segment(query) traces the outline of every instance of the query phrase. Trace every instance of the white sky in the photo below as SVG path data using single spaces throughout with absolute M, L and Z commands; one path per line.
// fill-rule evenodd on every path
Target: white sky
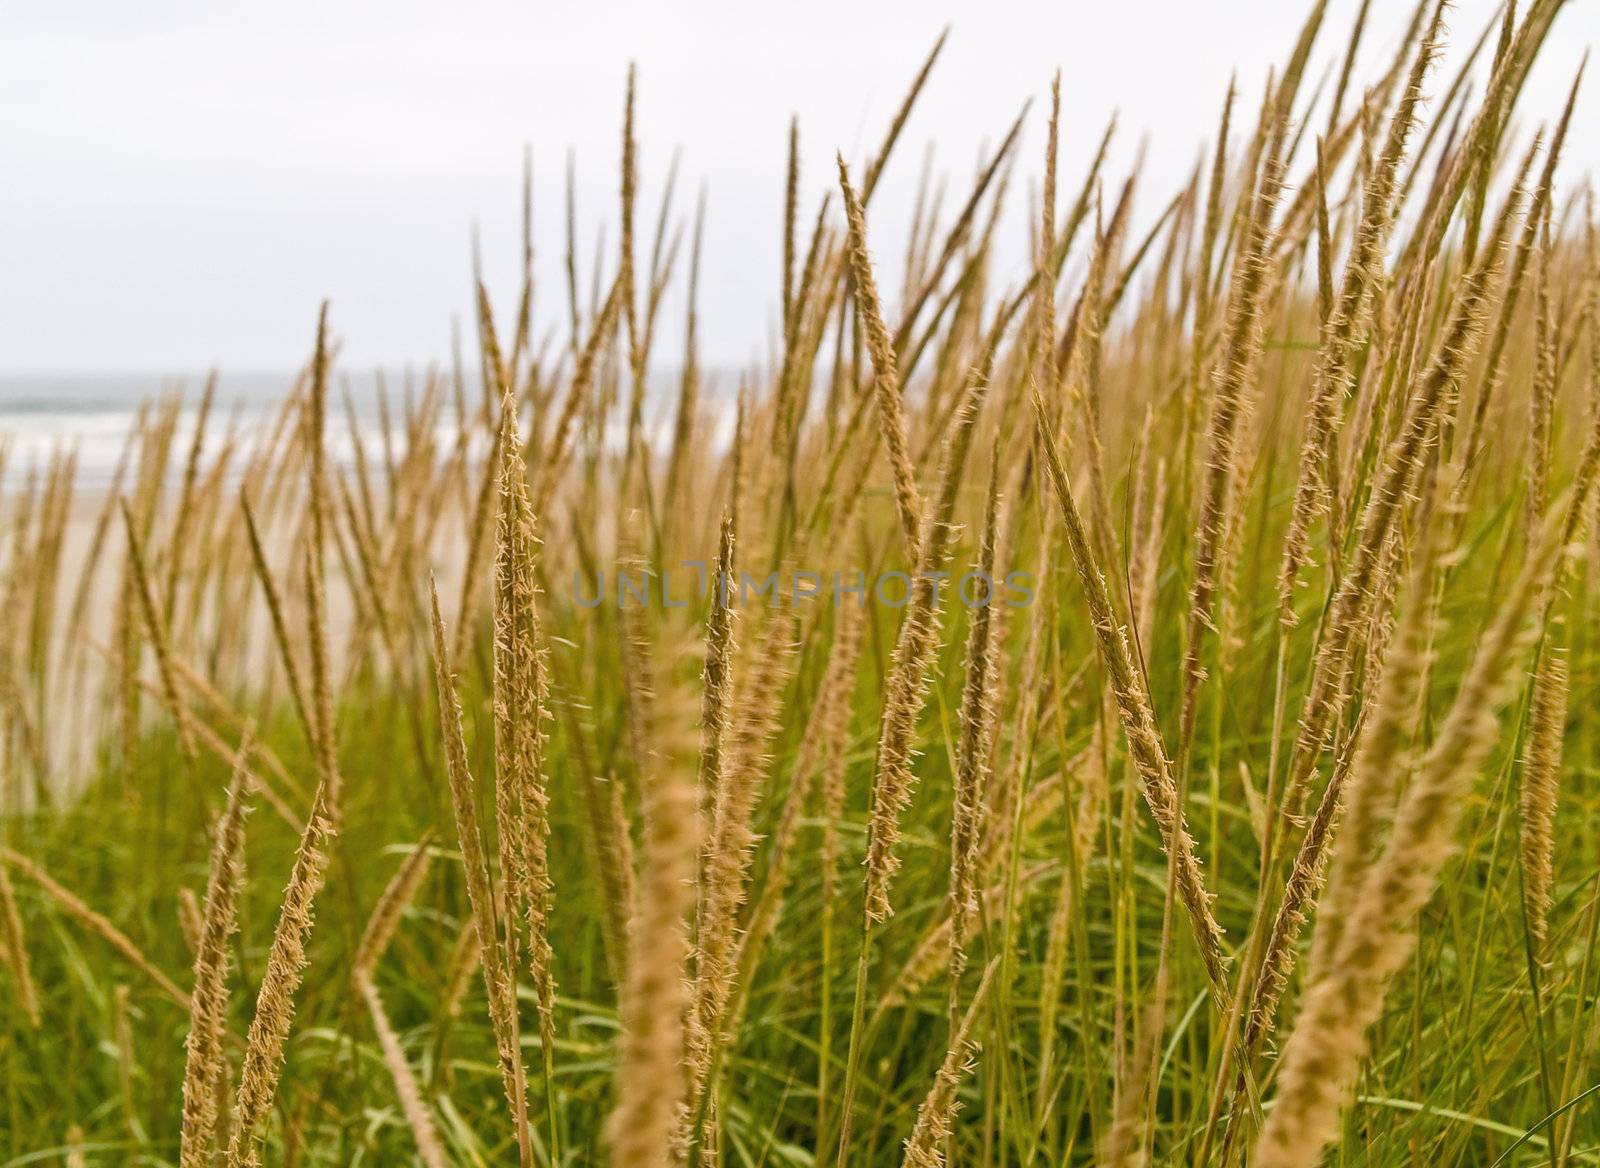
M 0 48 L 0 370 L 191 372 L 216 362 L 233 371 L 295 366 L 308 349 L 317 301 L 327 295 L 349 364 L 423 362 L 448 356 L 451 314 L 469 310 L 469 234 L 476 219 L 501 313 L 513 310 L 522 144 L 532 143 L 543 321 L 565 311 L 559 272 L 565 151 L 577 151 L 581 236 L 590 255 L 601 218 L 615 225 L 619 126 L 627 61 L 639 63 L 644 226 L 651 226 L 670 155 L 682 148 L 678 207 L 687 216 L 701 184 L 709 200 L 702 315 L 707 360 L 734 364 L 764 353 L 775 313 L 786 133 L 791 112 L 801 117 L 806 208 L 832 180 L 835 148 L 854 160 L 875 144 L 921 58 L 946 23 L 953 33 L 875 204 L 869 230 L 878 256 L 897 264 L 924 147 L 934 139 L 956 203 L 982 146 L 995 143 L 1028 97 L 1042 98 L 1056 66 L 1062 68 L 1067 192 L 1113 108 L 1121 110 L 1116 179 L 1145 137 L 1149 158 L 1140 209 L 1153 215 L 1187 174 L 1214 125 L 1230 72 L 1237 68 L 1247 104 L 1255 101 L 1268 68 L 1283 59 L 1304 15 L 1299 0 L 1122 0 L 1114 3 L 926 0 L 739 0 L 457 3 L 167 0 L 135 4 L 8 5 Z M 1519 107 L 1522 124 L 1556 115 L 1581 53 L 1600 38 L 1600 0 L 1569 0 Z M 1600 163 L 1600 78 L 1591 76 L 1568 142 L 1564 178 L 1573 182 Z M 1374 0 L 1359 81 L 1372 81 L 1409 15 L 1409 2 Z M 1454 49 L 1464 51 L 1496 9 L 1492 0 L 1461 0 L 1450 20 Z M 1325 58 L 1342 49 L 1357 0 L 1333 0 L 1321 44 Z M 1036 100 L 1020 173 L 1036 174 L 1043 104 Z

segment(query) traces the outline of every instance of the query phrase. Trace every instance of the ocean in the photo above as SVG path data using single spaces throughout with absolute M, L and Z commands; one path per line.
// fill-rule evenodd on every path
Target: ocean
M 32 469 L 42 470 L 57 450 L 76 450 L 78 485 L 88 488 L 108 487 L 141 407 L 179 393 L 182 397 L 175 448 L 182 450 L 191 437 L 207 376 L 204 372 L 182 376 L 92 373 L 0 374 L 0 445 L 5 455 L 2 483 L 15 484 Z M 418 394 L 423 380 L 417 374 L 371 372 L 334 375 L 329 424 L 330 455 L 337 462 L 352 456 L 346 417 L 345 394 L 365 441 L 380 442 L 379 384 L 387 386 L 393 423 L 398 424 L 406 394 Z M 242 434 L 276 410 L 292 387 L 297 375 L 292 371 L 218 374 L 206 446 L 213 451 L 220 447 L 214 438 L 231 428 Z
M 78 487 L 94 490 L 109 486 L 142 404 L 160 402 L 176 392 L 183 398 L 173 449 L 187 450 L 207 376 L 203 371 L 181 376 L 153 374 L 64 373 L 30 374 L 0 373 L 0 487 L 14 487 L 32 470 L 43 471 L 56 451 L 76 450 Z M 417 369 L 345 371 L 336 368 L 331 379 L 327 436 L 328 457 L 334 466 L 349 466 L 355 461 L 349 421 L 353 418 L 369 460 L 378 456 L 383 444 L 380 387 L 387 398 L 394 441 L 399 442 L 407 401 L 419 398 L 427 378 Z M 221 370 L 207 430 L 206 450 L 213 454 L 222 447 L 217 438 L 228 431 L 248 437 L 257 423 L 270 420 L 295 383 L 297 371 L 231 373 Z M 702 370 L 700 379 L 701 441 L 716 451 L 733 439 L 740 375 L 734 369 Z M 678 370 L 651 370 L 645 401 L 645 433 L 658 446 L 669 440 L 681 382 Z M 435 439 L 445 449 L 457 440 L 456 416 L 448 395 L 437 415 Z M 466 372 L 466 398 L 470 409 L 482 399 L 478 368 L 470 365 Z M 606 429 L 607 448 L 621 449 L 624 421 L 615 412 Z M 181 473 L 183 457 L 169 460 L 169 474 Z M 447 380 L 442 392 L 453 394 Z

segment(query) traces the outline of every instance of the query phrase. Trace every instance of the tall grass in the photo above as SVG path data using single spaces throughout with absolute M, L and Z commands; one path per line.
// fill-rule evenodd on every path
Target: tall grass
M 699 354 L 703 200 L 690 219 L 641 163 L 635 112 L 649 92 L 630 71 L 622 117 L 619 239 L 585 256 L 569 188 L 564 290 L 535 287 L 529 181 L 514 306 L 477 285 L 476 358 L 379 390 L 375 427 L 347 400 L 345 428 L 328 407 L 339 373 L 336 311 L 323 306 L 306 369 L 256 424 L 218 421 L 218 381 L 143 409 L 107 495 L 80 485 L 71 448 L 9 480 L 0 563 L 0 1162 L 673 1166 L 1593 1164 L 1600 991 L 1594 499 L 1600 462 L 1600 259 L 1589 196 L 1561 163 L 1572 111 L 1525 111 L 1519 96 L 1561 5 L 1539 0 L 1496 16 L 1458 74 L 1442 74 L 1446 5 L 1423 0 L 1372 79 L 1355 71 L 1370 6 L 1335 47 L 1335 86 L 1311 84 L 1326 8 L 1315 4 L 1252 115 L 1230 85 L 1213 150 L 1178 192 L 1109 171 L 1109 125 L 1085 174 L 1063 174 L 1059 80 L 1043 116 L 1024 110 L 949 209 L 927 168 L 907 241 L 885 239 L 873 202 L 945 43 L 936 43 L 871 154 L 839 161 L 815 210 L 803 206 L 799 120 L 790 125 L 772 361 L 725 382 Z M 1025 232 L 1022 272 L 1002 263 L 1010 231 Z M 1043 157 L 1023 157 L 1026 121 L 1043 126 Z M 666 313 L 685 285 L 681 347 Z

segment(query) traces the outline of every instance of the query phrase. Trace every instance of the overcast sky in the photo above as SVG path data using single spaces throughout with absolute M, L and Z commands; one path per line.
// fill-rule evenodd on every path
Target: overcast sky
M 1304 14 L 1293 0 L 1121 0 L 1117 3 L 919 0 L 501 2 L 497 0 L 222 3 L 211 0 L 54 3 L 8 5 L 0 45 L 0 371 L 190 372 L 218 362 L 226 371 L 291 367 L 304 358 L 318 301 L 327 296 L 350 364 L 425 362 L 448 355 L 451 315 L 470 308 L 470 227 L 480 224 L 488 274 L 507 315 L 514 292 L 522 144 L 534 149 L 536 221 L 546 323 L 561 311 L 562 175 L 568 148 L 577 154 L 580 229 L 590 251 L 601 220 L 615 222 L 619 126 L 627 62 L 639 63 L 644 221 L 650 222 L 672 152 L 682 150 L 679 206 L 686 214 L 702 185 L 709 199 L 702 325 L 710 362 L 739 363 L 765 352 L 775 312 L 788 117 L 800 115 L 806 206 L 831 182 L 834 150 L 857 160 L 878 138 L 920 60 L 946 23 L 952 36 L 876 203 L 870 227 L 876 254 L 898 257 L 926 145 L 937 141 L 936 168 L 964 187 L 982 146 L 996 142 L 1027 98 L 1043 96 L 1055 67 L 1063 69 L 1065 184 L 1078 174 L 1108 115 L 1120 110 L 1119 164 L 1127 166 L 1144 140 L 1149 158 L 1141 208 L 1152 215 L 1184 179 L 1213 128 L 1231 71 L 1253 101 L 1270 66 L 1283 59 Z M 1600 38 L 1600 0 L 1570 0 L 1522 100 L 1521 122 L 1556 114 L 1583 51 Z M 1570 136 L 1564 178 L 1574 182 L 1600 162 L 1600 103 L 1592 76 Z M 1363 59 L 1367 81 L 1394 45 L 1411 5 L 1375 0 Z M 1463 52 L 1497 8 L 1490 0 L 1461 0 L 1450 19 L 1452 48 Z M 1326 56 L 1343 45 L 1358 0 L 1333 0 L 1322 44 Z M 1036 173 L 1042 113 L 1035 101 L 1024 162 Z

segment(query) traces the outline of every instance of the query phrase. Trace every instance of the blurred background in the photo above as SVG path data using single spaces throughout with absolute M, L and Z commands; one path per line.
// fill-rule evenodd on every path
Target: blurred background
M 803 209 L 834 185 L 834 151 L 857 163 L 876 144 L 927 51 L 947 26 L 950 38 L 871 208 L 874 249 L 899 258 L 923 166 L 951 178 L 950 202 L 1031 98 L 1016 181 L 1036 190 L 1049 78 L 1062 69 L 1064 200 L 1115 112 L 1119 124 L 1107 173 L 1118 184 L 1142 151 L 1145 161 L 1134 223 L 1150 223 L 1200 160 L 1234 72 L 1251 121 L 1269 69 L 1284 59 L 1298 31 L 1301 7 L 1268 0 L 1128 0 L 1112 4 L 934 0 L 789 4 L 608 2 L 603 4 L 459 3 L 118 3 L 11 6 L 0 50 L 0 408 L 7 433 L 125 431 L 124 404 L 178 377 L 192 388 L 209 367 L 221 369 L 222 398 L 274 396 L 308 351 L 318 301 L 329 297 L 346 373 L 449 361 L 452 316 L 471 318 L 471 236 L 478 231 L 486 279 L 505 313 L 518 294 L 522 158 L 532 152 L 539 318 L 548 326 L 564 319 L 565 174 L 571 159 L 584 284 L 603 228 L 615 250 L 620 127 L 628 62 L 638 64 L 642 227 L 650 231 L 674 155 L 679 156 L 674 210 L 687 221 L 702 190 L 708 203 L 702 305 L 703 365 L 726 370 L 765 358 L 775 329 L 788 119 L 800 117 Z M 1557 115 L 1581 58 L 1600 35 L 1600 2 L 1573 0 L 1561 14 L 1518 109 L 1521 130 Z M 1412 13 L 1408 2 L 1373 0 L 1354 84 L 1371 83 L 1388 61 Z M 1501 9 L 1490 0 L 1461 0 L 1450 15 L 1450 50 L 1434 75 L 1435 97 Z M 1307 86 L 1327 94 L 1360 0 L 1332 0 Z M 1600 104 L 1583 95 L 1567 144 L 1562 181 L 1575 182 L 1600 159 Z M 1009 278 L 1026 266 L 1026 197 L 1011 197 L 998 269 Z

